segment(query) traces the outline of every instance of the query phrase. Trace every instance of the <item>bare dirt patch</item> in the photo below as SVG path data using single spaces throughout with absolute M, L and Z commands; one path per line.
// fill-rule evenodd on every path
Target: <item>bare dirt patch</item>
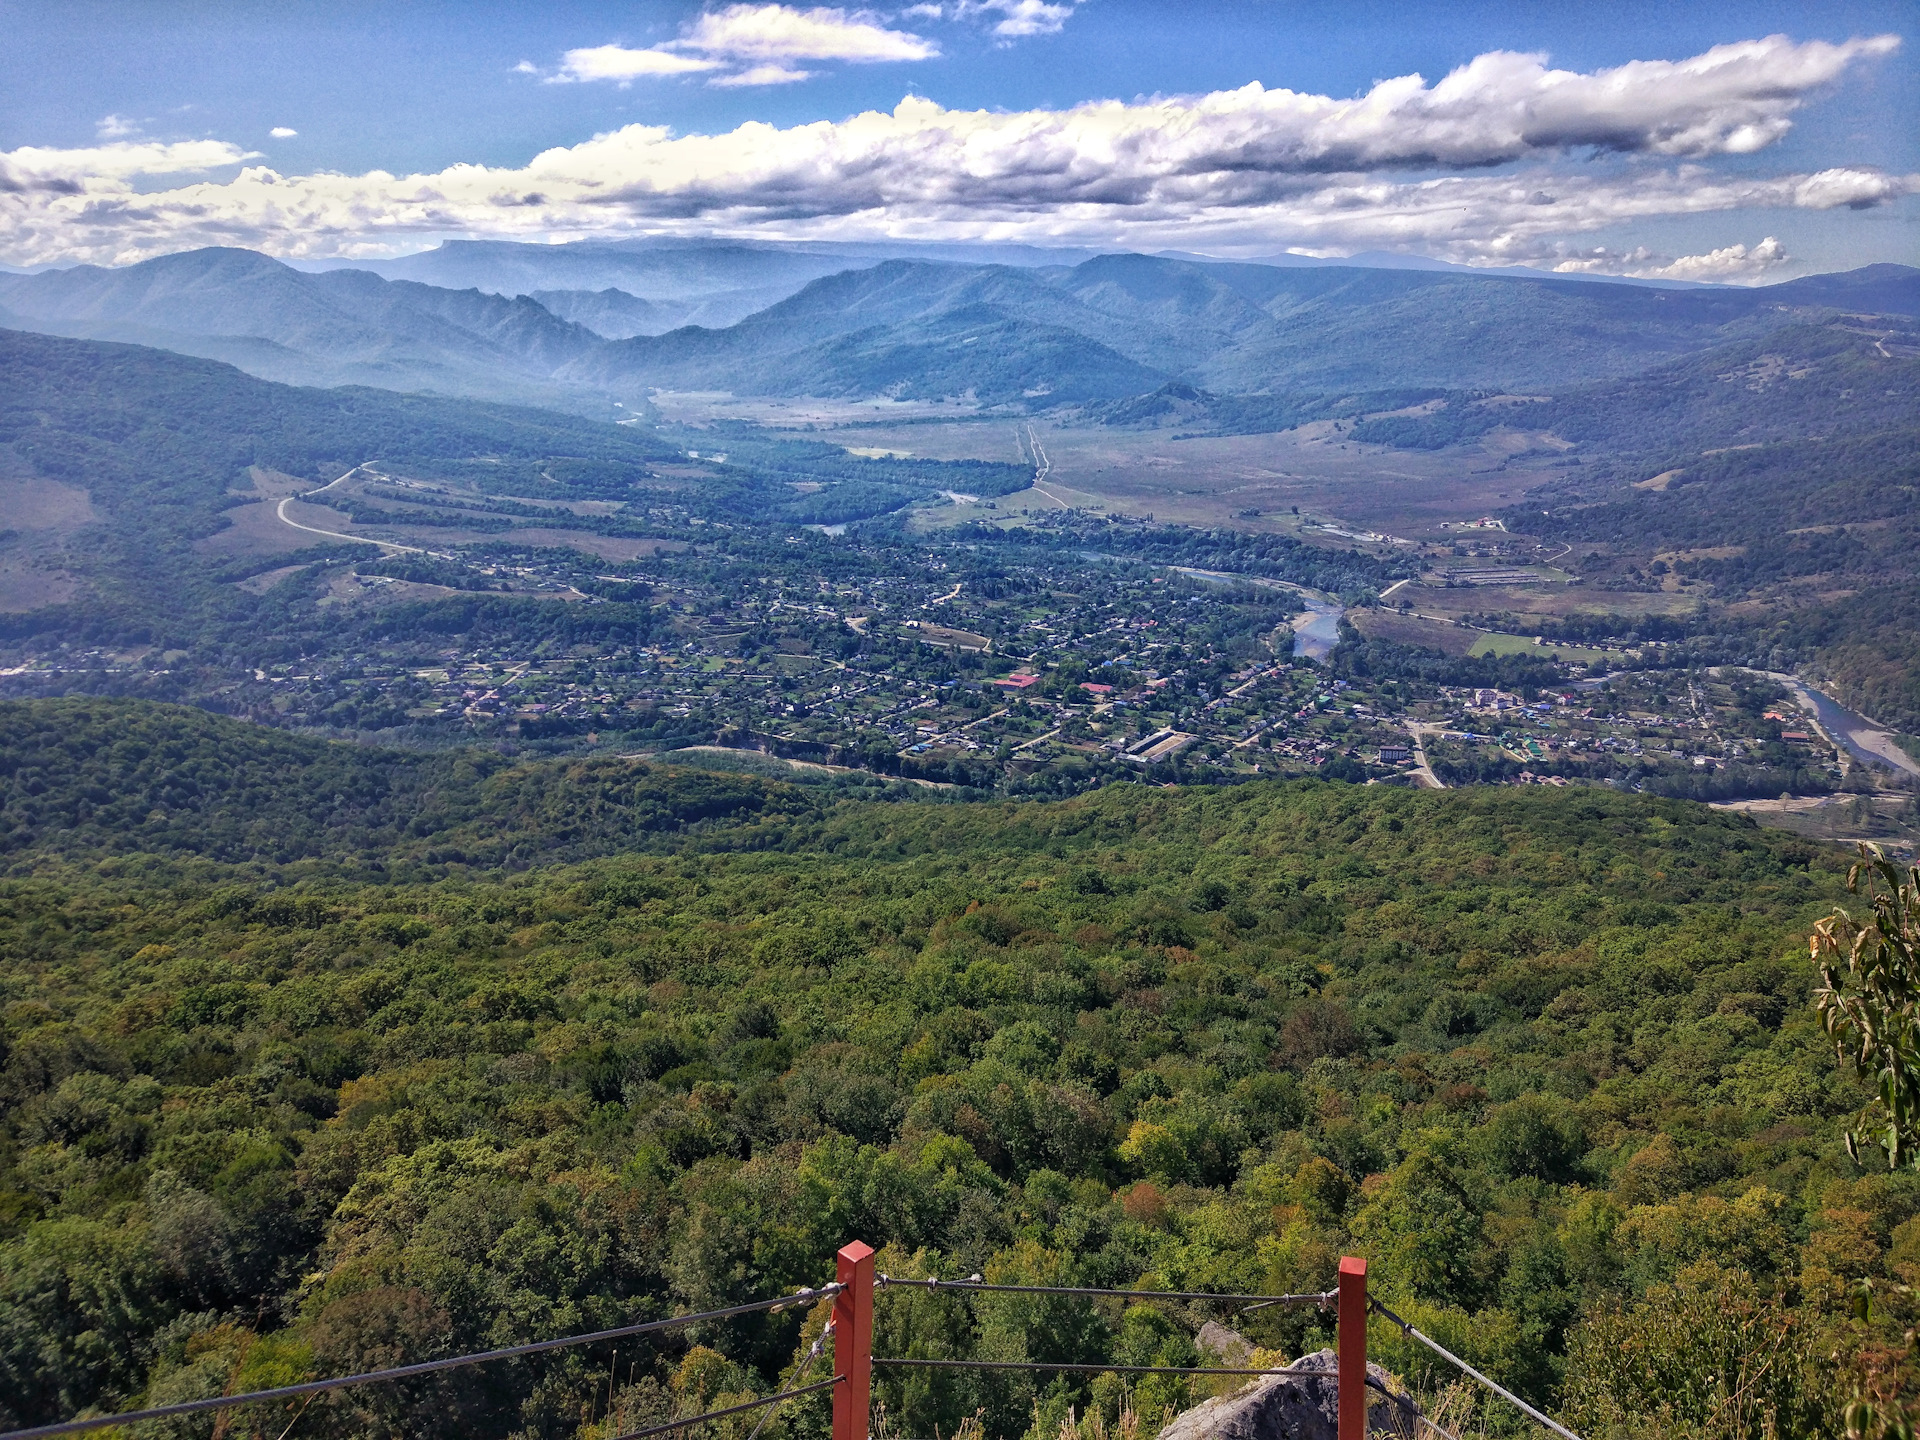
M 931 645 L 984 652 L 991 649 L 991 638 L 979 634 L 920 621 L 915 630 L 916 637 L 923 642 Z
M 255 595 L 264 595 L 288 578 L 306 569 L 303 564 L 278 567 L 256 574 L 236 583 L 236 587 Z
M 463 593 L 455 588 L 383 577 L 362 576 L 354 572 L 345 572 L 332 577 L 327 588 L 327 598 L 340 603 L 390 603 L 451 598 Z
M 1920 836 L 1902 795 L 1838 795 L 1715 802 L 1712 808 L 1744 812 L 1764 827 L 1786 830 L 1805 837 L 1849 846 L 1859 841 L 1913 841 Z
M 243 557 L 267 556 L 305 549 L 326 542 L 324 537 L 294 529 L 280 521 L 273 500 L 234 507 L 224 513 L 228 526 L 194 543 L 194 550 L 205 555 Z M 327 521 L 296 514 L 303 522 L 329 529 L 346 530 L 345 520 L 334 512 L 314 507 L 291 506 L 289 510 L 301 510 L 329 517 Z
M 1598 590 L 1575 586 L 1541 585 L 1520 586 L 1430 587 L 1416 583 L 1396 592 L 1393 600 L 1409 602 L 1414 610 L 1450 618 L 1466 614 L 1506 612 L 1547 617 L 1579 614 L 1676 615 L 1692 612 L 1700 603 L 1693 597 L 1681 594 Z
M 20 531 L 70 531 L 100 519 L 88 492 L 82 488 L 38 477 L 0 477 L 0 529 Z
M 264 467 L 254 466 L 249 468 L 249 477 L 252 483 L 252 492 L 262 499 L 275 501 L 319 488 L 318 482 L 303 479 Z
M 0 559 L 0 613 L 24 613 L 71 600 L 81 588 L 77 578 L 56 566 L 38 564 L 32 556 L 10 556 Z
M 1465 627 L 1409 615 L 1405 616 L 1379 610 L 1358 610 L 1349 612 L 1347 617 L 1364 636 L 1393 642 L 1439 650 L 1450 656 L 1465 656 L 1481 636 L 1481 632 Z
M 16 473 L 0 475 L 0 613 L 24 613 L 73 599 L 82 588 L 78 579 L 60 565 L 61 552 L 68 538 L 100 517 L 85 489 L 36 476 Z M 12 455 L 3 455 L 0 464 L 19 465 Z

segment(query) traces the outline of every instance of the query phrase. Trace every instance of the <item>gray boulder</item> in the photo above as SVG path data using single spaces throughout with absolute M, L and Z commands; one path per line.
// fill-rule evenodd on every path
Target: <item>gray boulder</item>
M 1244 1367 L 1254 1348 L 1246 1338 L 1230 1328 L 1210 1319 L 1202 1326 L 1196 1338 L 1197 1346 L 1203 1354 L 1217 1357 L 1217 1364 L 1228 1367 Z
M 1324 1350 L 1297 1359 L 1284 1371 L 1251 1384 L 1232 1395 L 1214 1398 L 1177 1415 L 1161 1430 L 1157 1440 L 1337 1440 L 1338 1399 L 1336 1352 Z M 1415 1440 L 1419 1410 L 1410 1398 L 1389 1392 L 1385 1370 L 1369 1364 L 1368 1432 Z

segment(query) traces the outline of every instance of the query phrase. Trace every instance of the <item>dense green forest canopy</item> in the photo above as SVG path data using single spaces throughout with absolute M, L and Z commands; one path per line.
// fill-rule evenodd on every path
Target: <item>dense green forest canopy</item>
M 1836 1139 L 1860 1095 L 1836 1074 L 1808 1015 L 1804 927 L 1839 895 L 1839 856 L 1697 805 L 1590 791 L 1420 791 L 1311 782 L 1189 790 L 1123 785 L 1055 804 L 783 803 L 778 786 L 733 776 L 728 793 L 763 797 L 626 850 L 640 823 L 598 837 L 605 858 L 514 872 L 507 840 L 541 835 L 538 813 L 484 805 L 494 775 L 268 736 L 250 749 L 233 723 L 37 704 L 9 709 L 9 754 L 36 733 L 40 763 L 13 770 L 1 809 L 18 841 L 0 889 L 0 1420 L 14 1425 L 574 1332 L 818 1283 L 845 1239 L 870 1239 L 890 1272 L 1245 1292 L 1322 1288 L 1339 1253 L 1362 1253 L 1399 1310 L 1514 1386 L 1605 1434 L 1636 1381 L 1625 1360 L 1659 1341 L 1675 1398 L 1662 1435 L 1704 1419 L 1727 1334 L 1774 1337 L 1759 1392 L 1790 1434 L 1828 1433 L 1843 1398 L 1899 1369 L 1906 1300 L 1889 1291 L 1870 1325 L 1851 1319 L 1854 1277 L 1916 1278 L 1920 1183 L 1853 1169 Z M 739 1322 L 615 1358 L 589 1350 L 314 1404 L 301 1434 L 598 1436 L 774 1385 L 819 1328 L 819 1314 Z M 962 1301 L 883 1296 L 876 1343 L 882 1353 L 1190 1364 L 1202 1308 Z M 1113 1382 L 969 1372 L 880 1383 L 889 1414 L 915 1435 L 979 1414 L 991 1435 L 1052 1434 L 1068 1406 L 1118 1407 Z M 398 799 L 423 771 L 476 802 L 502 841 L 490 866 L 368 875 L 366 863 L 406 851 Z M 330 786 L 363 815 L 339 841 L 361 868 L 221 859 Z M 1325 1341 L 1312 1312 L 1261 1311 L 1240 1321 L 1261 1345 L 1290 1354 Z M 168 819 L 141 853 L 139 808 L 152 802 L 234 840 L 195 847 Z M 1127 1396 L 1149 1423 L 1192 1393 L 1151 1376 Z M 1383 1330 L 1375 1344 L 1410 1379 L 1441 1379 Z M 815 1436 L 825 1418 L 807 1401 L 765 1432 Z M 295 1418 L 291 1405 L 237 1423 L 270 1438 Z
M 429 753 L 334 744 L 219 718 L 188 707 L 108 700 L 0 702 L 0 856 L 56 852 L 77 856 L 138 852 L 274 865 L 303 861 L 352 866 L 526 865 L 646 845 L 666 835 L 680 839 L 715 820 L 730 822 L 729 844 L 740 846 L 748 819 L 813 815 L 819 803 L 802 789 L 703 770 L 670 769 L 615 757 L 519 764 L 486 750 Z

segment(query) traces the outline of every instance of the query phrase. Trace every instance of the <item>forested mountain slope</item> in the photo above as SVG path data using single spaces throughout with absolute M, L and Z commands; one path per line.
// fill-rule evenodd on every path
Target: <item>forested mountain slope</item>
M 177 706 L 91 699 L 0 703 L 0 857 L 54 852 L 78 857 L 136 852 L 279 865 L 312 860 L 323 870 L 466 865 L 524 867 L 648 846 L 719 820 L 737 828 L 756 819 L 817 817 L 820 801 L 799 788 L 706 771 L 668 769 L 619 758 L 518 764 L 483 751 L 432 754 L 330 744 Z
M 1640 375 L 1581 386 L 1553 385 L 1546 394 L 1527 397 L 1456 395 L 1425 415 L 1386 417 L 1361 422 L 1352 432 L 1356 441 L 1434 450 L 1469 441 L 1501 427 L 1548 433 L 1588 454 L 1676 455 L 1774 442 L 1825 439 L 1911 425 L 1920 419 L 1920 346 L 1913 328 L 1845 319 L 1821 325 L 1795 324 L 1688 356 Z
M 1854 320 L 1794 327 L 1680 361 L 1644 376 L 1571 390 L 1539 403 L 1493 405 L 1459 396 L 1430 416 L 1364 420 L 1353 433 L 1365 441 L 1438 448 L 1508 425 L 1574 442 L 1573 457 L 1502 514 L 1509 527 L 1587 551 L 1589 572 L 1609 556 L 1615 574 L 1635 563 L 1709 585 L 1716 606 L 1739 606 L 1736 622 L 1719 608 L 1697 628 L 1758 628 L 1779 655 L 1796 655 L 1847 703 L 1910 734 L 1920 730 L 1920 601 L 1912 558 L 1920 528 L 1920 354 L 1913 332 Z
M 252 499 L 252 466 L 322 485 L 362 462 L 375 461 L 432 472 L 479 467 L 504 479 L 570 462 L 576 474 L 623 487 L 649 483 L 649 464 L 677 454 L 650 432 L 548 412 L 368 389 L 302 389 L 254 379 L 226 365 L 144 348 L 0 331 L 0 445 L 8 471 L 84 490 L 98 516 L 86 546 L 68 559 L 99 601 L 128 624 L 197 626 L 200 607 L 246 607 L 247 598 L 221 586 L 190 547 L 223 527 L 227 510 Z
M 1658 1345 L 1675 1422 L 1703 1418 L 1722 1366 L 1761 1361 L 1751 1402 L 1785 1418 L 1780 1435 L 1832 1434 L 1839 1405 L 1873 1369 L 1896 1386 L 1909 1301 L 1889 1288 L 1871 1326 L 1852 1319 L 1852 1276 L 1907 1277 L 1920 1254 L 1920 1186 L 1851 1167 L 1836 1130 L 1860 1094 L 1839 1080 L 1808 1012 L 1804 928 L 1838 893 L 1835 856 L 1707 808 L 1583 790 L 1418 792 L 1311 782 L 1190 791 L 1124 785 L 1062 804 L 846 805 L 704 829 L 682 854 L 617 855 L 582 866 L 408 881 L 125 853 L 110 856 L 161 778 L 204 777 L 203 824 L 285 815 L 298 795 L 376 772 L 378 758 L 245 746 L 195 767 L 203 723 L 166 711 L 122 719 L 127 748 L 65 751 L 88 769 L 71 783 L 45 767 L 43 796 L 88 793 L 97 840 L 37 818 L 1 889 L 0 1422 L 30 1424 L 96 1405 L 168 1400 L 527 1340 L 776 1293 L 827 1278 L 837 1244 L 869 1238 L 892 1273 L 1236 1291 L 1321 1289 L 1341 1252 L 1368 1255 L 1377 1291 L 1426 1330 L 1581 1425 L 1636 1405 L 1631 1357 Z M 355 1391 L 305 1411 L 302 1433 L 594 1437 L 774 1386 L 822 1319 L 798 1314 L 740 1322 L 635 1352 L 578 1355 L 478 1370 L 452 1384 Z M 1199 1311 L 960 1301 L 883 1295 L 875 1345 L 885 1353 L 1192 1364 Z M 900 1424 L 1052 1435 L 1068 1406 L 1118 1406 L 1110 1382 L 967 1371 L 931 1388 L 883 1374 L 880 1394 Z M 1242 1317 L 1254 1339 L 1291 1353 L 1325 1339 L 1312 1312 L 1278 1309 Z M 1129 1392 L 1146 1425 L 1189 1398 L 1182 1383 L 1150 1376 Z M 782 1437 L 822 1434 L 825 1414 L 809 1400 L 771 1422 Z M 1379 1332 L 1388 1363 L 1419 1380 L 1425 1365 Z M 83 729 L 69 711 L 39 707 L 40 734 Z M 290 1406 L 240 1422 L 271 1438 L 294 1417 Z M 280 765 L 313 772 L 281 794 L 263 781 Z
M 1425 385 L 1529 390 L 1633 373 L 1681 354 L 1773 329 L 1802 316 L 1830 313 L 1850 291 L 1838 278 L 1815 296 L 1752 290 L 1670 291 L 1569 281 L 1486 279 L 1452 273 L 1198 263 L 1137 255 L 1096 257 L 1070 269 L 973 266 L 897 260 L 816 280 L 793 296 L 729 328 L 640 336 L 582 356 L 564 374 L 580 383 L 702 388 L 722 382 L 752 393 L 872 393 L 881 377 L 831 349 L 838 338 L 858 332 L 869 344 L 910 345 L 930 326 L 959 315 L 992 315 L 1012 328 L 995 352 L 967 358 L 982 376 L 996 357 L 1018 361 L 1027 334 L 1066 332 L 1080 338 L 1082 363 L 1105 362 L 1105 351 L 1185 382 L 1220 391 L 1372 389 Z M 896 372 L 907 393 L 938 393 L 931 377 L 907 365 Z M 1154 386 L 1116 372 L 1107 384 L 1121 394 Z M 1861 291 L 1883 304 L 1899 289 L 1876 279 Z M 1017 396 L 1020 389 L 1005 377 L 981 390 Z M 947 348 L 976 342 L 959 334 L 943 341 Z
M 215 248 L 170 255 L 116 269 L 91 266 L 0 278 L 0 305 L 29 327 L 79 338 L 126 341 L 227 361 L 265 378 L 296 384 L 357 385 L 555 403 L 568 397 L 549 380 L 556 367 L 603 342 L 597 334 L 554 316 L 533 300 L 384 280 L 366 271 L 344 270 L 308 275 L 251 250 Z
M 1463 272 L 1209 262 L 1132 254 L 1097 256 L 1074 265 L 879 259 L 854 247 L 522 246 L 467 242 L 377 267 L 303 273 L 252 251 L 205 248 L 113 270 L 93 266 L 0 278 L 0 306 L 23 324 L 60 334 L 134 341 L 228 360 L 266 378 L 321 384 L 358 383 L 580 406 L 643 395 L 652 386 L 780 395 L 965 397 L 976 403 L 1040 409 L 1149 392 L 1169 379 L 1225 393 L 1339 392 L 1433 385 L 1527 391 L 1632 374 L 1675 357 L 1834 312 L 1916 312 L 1920 298 L 1915 272 L 1888 266 L 1769 287 L 1680 290 Z

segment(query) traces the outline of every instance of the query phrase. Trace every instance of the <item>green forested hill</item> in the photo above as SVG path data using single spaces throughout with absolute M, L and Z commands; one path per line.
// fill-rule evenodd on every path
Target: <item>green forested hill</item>
M 485 750 L 427 754 L 309 740 L 185 707 L 112 700 L 0 701 L 0 857 L 47 853 L 83 856 L 134 852 L 275 864 L 317 860 L 351 868 L 459 864 L 523 866 L 640 846 L 711 823 L 814 815 L 818 804 L 800 788 L 707 771 L 667 769 L 619 758 L 517 765 Z
M 1910 335 L 1858 321 L 1784 326 L 1757 338 L 1703 350 L 1640 375 L 1565 388 L 1516 406 L 1512 396 L 1456 396 L 1432 414 L 1383 417 L 1359 423 L 1352 433 L 1358 442 L 1437 450 L 1503 427 L 1552 432 L 1589 454 L 1681 455 L 1746 445 L 1851 435 L 1911 425 L 1920 405 L 1920 360 L 1914 357 Z
M 95 595 L 22 624 L 124 643 L 126 637 L 190 639 L 201 626 L 241 623 L 249 609 L 189 547 L 227 524 L 226 512 L 251 497 L 250 466 L 323 483 L 370 459 L 432 474 L 483 458 L 494 469 L 549 468 L 558 457 L 624 485 L 645 482 L 647 463 L 676 452 L 649 432 L 535 410 L 357 388 L 307 389 L 255 379 L 225 364 L 135 346 L 81 341 L 0 330 L 0 468 L 82 487 L 98 517 L 70 561 Z
M 1718 1336 L 1743 1313 L 1773 1349 L 1754 1391 L 1792 1436 L 1831 1433 L 1838 1404 L 1865 1375 L 1899 1376 L 1906 1300 L 1889 1292 L 1872 1327 L 1851 1320 L 1850 1276 L 1912 1277 L 1920 1256 L 1920 1185 L 1853 1169 L 1837 1136 L 1859 1094 L 1837 1079 L 1808 1013 L 1804 928 L 1839 892 L 1831 854 L 1704 807 L 1589 791 L 1416 792 L 1320 782 L 1226 789 L 1114 787 L 1071 803 L 911 806 L 846 802 L 798 816 L 715 821 L 670 852 L 408 882 L 185 857 L 105 855 L 41 818 L 0 886 L 0 1422 L 33 1423 L 97 1405 L 188 1397 L 597 1327 L 819 1282 L 844 1239 L 873 1240 L 888 1271 L 1174 1288 L 1314 1290 L 1343 1251 L 1369 1255 L 1378 1290 L 1426 1329 L 1599 1434 L 1688 1434 L 1687 1412 L 1607 1431 L 1608 1405 L 1643 1402 L 1624 1359 L 1657 1342 L 1678 1404 L 1714 1393 Z M 313 1405 L 299 1433 L 599 1437 L 774 1383 L 820 1316 L 728 1325 L 642 1351 L 582 1352 Z M 1183 1363 L 1203 1311 L 914 1299 L 882 1296 L 877 1345 L 884 1353 Z M 880 1388 L 903 1434 L 980 1413 L 990 1435 L 1052 1435 L 1067 1405 L 1118 1407 L 1113 1383 L 973 1373 Z M 296 757 L 280 738 L 197 771 L 240 823 L 328 787 L 400 783 L 360 751 Z M 126 748 L 85 764 L 101 834 L 135 818 L 168 724 L 191 746 L 194 724 L 125 716 Z M 1291 1353 L 1324 1339 L 1310 1313 L 1267 1310 L 1239 1321 L 1258 1342 Z M 557 787 L 523 808 L 488 811 L 499 854 L 568 799 Z M 1154 1377 L 1129 1392 L 1147 1424 L 1186 1393 Z M 824 1417 L 798 1404 L 764 1433 L 814 1436 Z M 296 1417 L 286 1406 L 233 1427 L 272 1440 Z M 364 844 L 398 831 L 369 798 Z M 1380 1333 L 1387 1360 L 1419 1380 L 1423 1367 Z

